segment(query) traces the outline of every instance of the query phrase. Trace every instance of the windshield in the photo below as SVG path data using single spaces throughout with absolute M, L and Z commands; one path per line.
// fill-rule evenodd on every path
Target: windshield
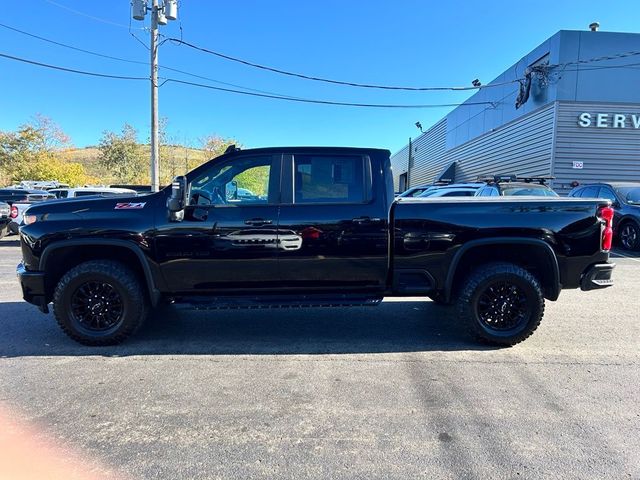
M 541 186 L 530 185 L 524 186 L 503 187 L 501 194 L 504 196 L 544 196 L 557 197 L 558 194 L 546 186 Z
M 626 203 L 634 205 L 640 205 L 640 186 L 635 186 L 631 187 L 619 187 L 615 189 L 618 193 Z

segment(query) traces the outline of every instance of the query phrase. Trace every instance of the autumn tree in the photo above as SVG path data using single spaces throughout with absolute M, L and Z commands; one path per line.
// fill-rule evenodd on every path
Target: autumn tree
M 238 147 L 242 146 L 238 141 L 232 138 L 225 138 L 220 136 L 216 134 L 210 134 L 201 139 L 202 150 L 204 150 L 208 156 L 208 159 L 210 159 L 223 154 L 229 146 L 234 145 Z
M 137 140 L 137 130 L 132 126 L 126 123 L 122 127 L 120 134 L 110 131 L 104 131 L 99 144 L 99 164 L 108 169 L 114 178 L 123 183 L 136 183 L 139 179 L 146 178 L 148 169 L 146 165 L 142 149 Z
M 19 126 L 16 131 L 0 132 L 0 179 L 4 183 L 9 181 L 18 182 L 22 180 L 56 180 L 73 185 L 80 185 L 85 183 L 89 180 L 82 164 L 64 161 L 63 149 L 70 147 L 70 140 L 60 127 L 49 118 L 38 114 L 29 123 Z

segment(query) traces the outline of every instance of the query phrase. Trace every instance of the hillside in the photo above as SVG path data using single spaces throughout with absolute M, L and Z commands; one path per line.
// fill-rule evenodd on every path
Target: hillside
M 161 147 L 160 158 L 161 184 L 167 184 L 174 176 L 183 174 L 209 159 L 210 155 L 203 150 L 181 146 L 170 145 Z M 94 146 L 64 150 L 63 154 L 66 161 L 79 163 L 84 167 L 87 174 L 94 179 L 96 183 L 105 184 L 121 183 L 115 178 L 99 163 L 100 150 Z M 150 159 L 150 145 L 141 145 L 144 157 Z M 138 181 L 142 184 L 149 183 L 143 172 Z

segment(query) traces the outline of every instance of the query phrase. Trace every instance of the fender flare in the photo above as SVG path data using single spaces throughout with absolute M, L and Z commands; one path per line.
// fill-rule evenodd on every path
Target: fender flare
M 152 306 L 157 306 L 161 295 L 157 287 L 147 258 L 138 246 L 126 240 L 112 239 L 95 239 L 75 239 L 58 241 L 49 245 L 44 249 L 39 261 L 39 270 L 45 273 L 47 261 L 52 253 L 62 248 L 77 246 L 113 246 L 121 248 L 125 248 L 134 253 L 140 262 L 144 275 L 150 299 Z
M 516 245 L 534 245 L 538 247 L 542 247 L 551 260 L 553 283 L 549 296 L 550 300 L 557 300 L 561 289 L 559 264 L 555 252 L 551 246 L 541 239 L 521 237 L 496 237 L 494 238 L 474 240 L 464 244 L 457 250 L 449 266 L 445 282 L 445 298 L 448 303 L 451 299 L 454 279 L 456 271 L 461 260 L 465 253 L 474 248 L 478 247 L 509 244 Z

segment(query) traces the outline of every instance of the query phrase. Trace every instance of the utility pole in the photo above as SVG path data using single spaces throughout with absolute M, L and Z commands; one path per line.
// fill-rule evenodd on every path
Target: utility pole
M 158 50 L 157 46 L 158 36 L 158 0 L 153 0 L 151 10 L 150 52 L 151 80 L 151 164 L 150 168 L 151 174 L 151 187 L 153 193 L 159 191 L 159 154 L 158 135 L 159 131 L 158 108 Z
M 148 7 L 148 0 L 131 0 L 131 7 L 132 17 L 136 20 L 143 21 L 148 11 L 151 11 L 150 45 L 150 71 L 151 93 L 151 149 L 150 172 L 152 192 L 157 192 L 159 188 L 159 145 L 158 141 L 159 133 L 158 97 L 158 25 L 166 25 L 168 20 L 176 20 L 178 12 L 178 0 L 151 0 L 151 7 Z

